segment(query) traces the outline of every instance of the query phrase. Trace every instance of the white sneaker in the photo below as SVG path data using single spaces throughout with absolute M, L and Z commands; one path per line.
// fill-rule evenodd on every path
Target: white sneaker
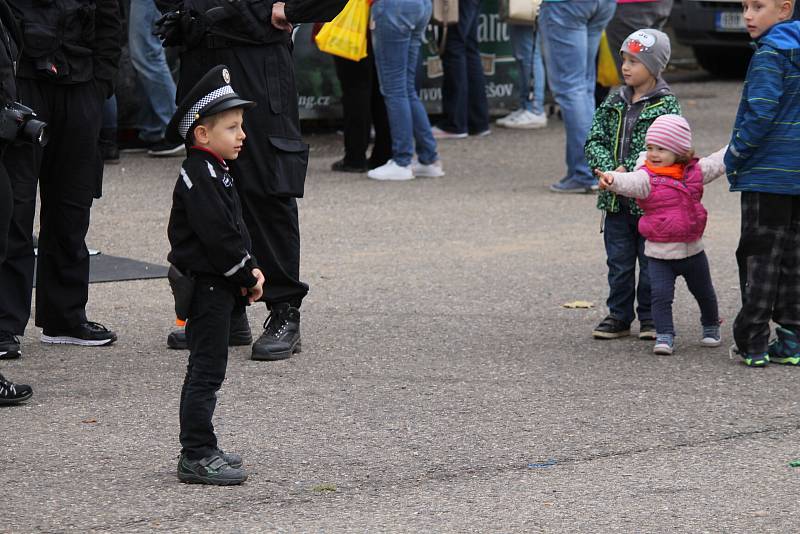
M 386 164 L 371 170 L 367 174 L 368 178 L 385 181 L 402 181 L 414 179 L 414 174 L 410 166 L 401 166 L 395 163 L 394 160 L 389 160 Z
M 463 139 L 468 137 L 468 132 L 460 133 L 448 132 L 434 125 L 431 130 L 434 138 L 437 139 Z
M 430 164 L 422 164 L 417 161 L 414 161 L 411 166 L 414 177 L 423 177 L 430 178 L 443 177 L 445 173 L 442 168 L 440 160 Z
M 525 111 L 522 107 L 510 113 L 503 117 L 496 120 L 496 123 L 498 126 L 505 127 L 507 123 Z
M 514 129 L 537 129 L 547 127 L 547 118 L 545 114 L 536 114 L 526 110 L 522 110 L 524 111 L 512 119 L 507 121 L 503 126 Z

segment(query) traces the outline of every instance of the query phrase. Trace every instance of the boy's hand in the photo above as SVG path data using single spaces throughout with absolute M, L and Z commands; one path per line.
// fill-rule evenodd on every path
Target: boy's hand
M 262 297 L 263 293 L 263 285 L 265 282 L 265 278 L 261 270 L 256 268 L 251 271 L 253 275 L 257 280 L 256 284 L 252 287 L 247 289 L 242 288 L 243 296 L 249 294 L 248 301 L 251 305 Z
M 609 187 L 613 184 L 614 180 L 613 176 L 609 174 L 603 172 L 598 169 L 595 169 L 595 173 L 599 180 L 599 184 L 600 189 L 605 190 L 609 189 Z

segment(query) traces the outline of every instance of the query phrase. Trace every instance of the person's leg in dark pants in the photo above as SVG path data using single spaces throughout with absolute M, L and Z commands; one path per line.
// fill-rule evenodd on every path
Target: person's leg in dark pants
M 480 134 L 489 131 L 489 116 L 488 101 L 486 93 L 486 84 L 479 47 L 478 34 L 478 26 L 480 10 L 480 0 L 476 0 L 471 25 L 465 31 L 466 66 L 467 74 L 468 107 L 467 114 L 467 129 L 470 134 Z
M 651 289 L 649 272 L 648 267 L 648 258 L 644 255 L 645 239 L 638 231 L 638 217 L 631 216 L 632 231 L 636 234 L 635 238 L 637 247 L 638 271 L 638 280 L 636 292 L 636 304 L 637 316 L 640 323 L 652 323 L 651 300 Z
M 636 229 L 636 218 L 628 212 L 625 206 L 619 213 L 606 213 L 604 239 L 607 257 L 609 292 L 607 303 L 609 315 L 629 326 L 634 318 L 634 308 L 636 281 L 636 266 L 639 243 L 639 235 Z
M 216 404 L 216 394 L 225 378 L 228 353 L 228 333 L 231 314 L 235 306 L 236 298 L 223 280 L 216 282 L 202 280 L 197 283 L 187 327 L 187 334 L 190 351 L 187 369 L 181 394 L 180 411 L 180 441 L 183 453 L 192 461 L 210 456 L 217 451 L 217 441 L 214 431 L 212 420 Z
M 443 70 L 442 97 L 442 107 L 444 118 L 439 127 L 448 132 L 459 134 L 466 134 L 470 128 L 469 119 L 470 110 L 478 114 L 479 108 L 477 104 L 475 110 L 471 110 L 472 102 L 478 102 L 478 96 L 470 94 L 471 77 L 483 79 L 479 54 L 476 65 L 477 26 L 480 0 L 460 0 L 459 5 L 459 21 L 457 25 L 451 25 L 448 30 L 447 40 L 442 58 Z M 482 84 L 483 97 L 485 100 L 485 84 Z M 488 127 L 488 112 L 485 125 Z M 476 68 L 481 69 L 479 76 Z
M 741 353 L 755 355 L 766 353 L 770 334 L 770 322 L 778 293 L 784 241 L 791 216 L 791 197 L 758 193 L 743 192 L 741 196 L 742 229 L 738 247 L 736 253 L 742 293 L 742 306 L 734 322 L 733 329 L 735 343 Z
M 36 324 L 49 332 L 65 332 L 87 321 L 85 309 L 88 298 L 89 256 L 85 241 L 89 226 L 90 211 L 94 197 L 99 195 L 103 166 L 97 143 L 102 117 L 103 99 L 92 82 L 83 84 L 51 86 L 50 90 L 54 92 L 53 122 L 60 125 L 59 134 L 54 133 L 45 149 L 40 176 L 41 198 L 39 252 L 37 259 Z
M 10 180 L 4 164 L 0 164 L 0 266 L 2 266 L 6 256 L 8 237 L 13 211 L 13 192 Z
M 342 103 L 344 119 L 344 138 L 345 154 L 341 164 L 349 168 L 366 170 L 367 166 L 366 152 L 369 144 L 371 122 L 371 108 L 369 104 L 372 91 L 372 68 L 369 57 L 359 61 L 355 61 L 333 56 L 336 72 L 342 88 Z
M 782 327 L 790 329 L 796 332 L 800 332 L 800 197 L 792 197 L 792 216 L 782 244 L 783 252 L 781 260 L 778 292 L 773 310 L 773 320 Z
M 674 260 L 664 260 L 649 258 L 648 265 L 651 287 L 651 301 L 653 318 L 658 335 L 668 334 L 674 336 L 675 332 L 673 321 L 672 308 L 674 296 L 676 273 L 674 269 Z
M 685 280 L 689 290 L 696 300 L 699 306 L 701 314 L 701 324 L 706 327 L 719 325 L 719 316 L 717 299 L 711 277 L 708 259 L 704 251 L 682 261 L 681 274 Z

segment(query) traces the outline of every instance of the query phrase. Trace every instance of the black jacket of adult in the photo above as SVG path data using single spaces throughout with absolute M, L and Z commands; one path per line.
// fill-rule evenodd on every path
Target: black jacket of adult
M 23 43 L 17 74 L 19 78 L 43 80 L 58 84 L 74 84 L 96 80 L 107 97 L 113 92 L 113 81 L 119 61 L 121 46 L 121 24 L 118 0 L 7 0 L 20 24 Z
M 16 87 L 14 66 L 18 56 L 18 43 L 20 39 L 18 28 L 15 20 L 5 0 L 0 0 L 0 109 L 16 99 Z M 13 193 L 9 177 L 0 158 L 0 265 L 5 260 L 10 223 L 13 211 Z M 3 143 L 0 143 L 0 157 L 5 147 Z

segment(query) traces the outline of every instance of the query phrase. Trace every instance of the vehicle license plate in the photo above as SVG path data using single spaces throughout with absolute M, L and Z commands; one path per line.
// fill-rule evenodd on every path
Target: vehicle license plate
M 716 28 L 719 31 L 734 32 L 746 31 L 746 27 L 742 13 L 738 11 L 721 11 L 716 13 Z

